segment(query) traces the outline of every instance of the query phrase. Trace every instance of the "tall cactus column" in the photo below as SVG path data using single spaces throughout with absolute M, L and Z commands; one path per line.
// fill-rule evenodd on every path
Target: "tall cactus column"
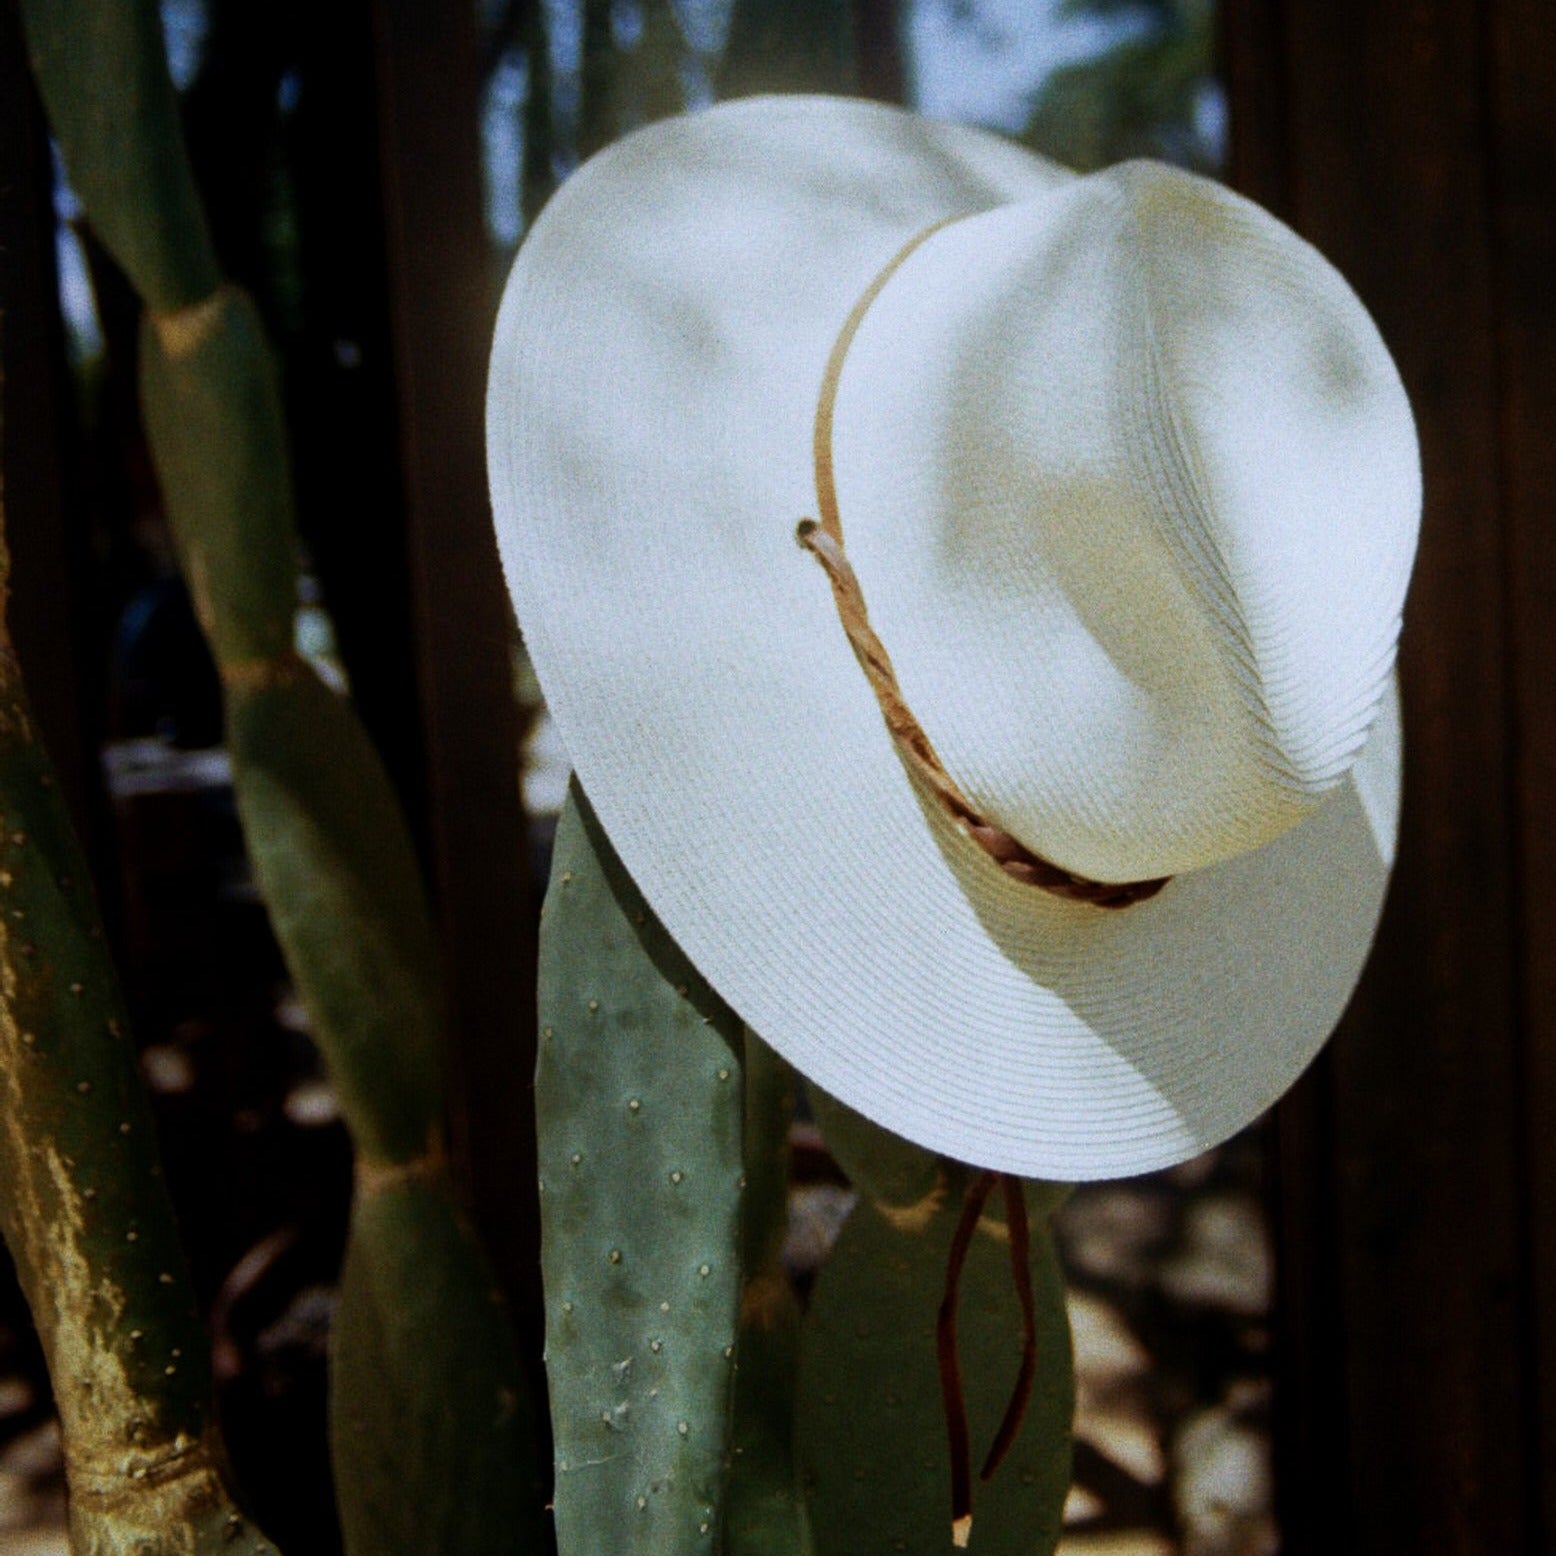
M 0 614 L 0 1220 L 45 1351 L 63 1429 L 75 1556 L 170 1556 L 221 1551 L 258 1556 L 274 1550 L 243 1517 L 227 1488 L 220 1440 L 212 1413 L 208 1344 L 184 1266 L 117 982 L 104 945 L 86 869 L 47 757 L 38 744 L 15 654 Z M 0 613 L 6 604 L 8 569 L 0 493 Z
M 142 408 L 183 572 L 222 678 L 237 800 L 256 875 L 357 1148 L 357 1187 L 333 1351 L 332 1428 L 338 1496 L 348 1549 L 363 1556 L 468 1556 L 540 1548 L 541 1495 L 526 1388 L 492 1276 L 455 1204 L 441 1148 L 443 1010 L 431 918 L 406 831 L 381 765 L 348 702 L 327 690 L 292 649 L 297 567 L 289 471 L 274 371 L 251 300 L 220 279 L 183 149 L 156 9 L 150 0 L 22 0 L 33 65 L 70 175 L 90 220 L 147 305 L 141 335 Z

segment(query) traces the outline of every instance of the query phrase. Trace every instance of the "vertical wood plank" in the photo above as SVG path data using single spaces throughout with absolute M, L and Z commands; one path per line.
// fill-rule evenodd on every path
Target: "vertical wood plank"
M 1520 962 L 1516 820 L 1510 802 L 1515 754 L 1508 598 L 1510 568 L 1499 388 L 1500 283 L 1491 238 L 1497 219 L 1481 16 L 1458 0 L 1385 0 L 1368 7 L 1312 0 L 1276 12 L 1238 0 L 1231 16 L 1235 134 L 1255 141 L 1237 167 L 1260 196 L 1277 183 L 1285 215 L 1342 269 L 1373 312 L 1401 367 L 1421 433 L 1427 508 L 1401 659 L 1406 709 L 1405 805 L 1398 870 L 1369 974 L 1325 1065 L 1278 1122 L 1281 1181 L 1335 1186 L 1296 1196 L 1296 1225 L 1282 1226 L 1282 1301 L 1301 1347 L 1336 1346 L 1340 1358 L 1287 1353 L 1291 1367 L 1343 1378 L 1343 1393 L 1286 1372 L 1279 1382 L 1311 1410 L 1337 1409 L 1339 1420 L 1312 1419 L 1284 1440 L 1322 1510 L 1290 1544 L 1297 1551 L 1478 1553 L 1533 1550 L 1535 1447 L 1525 1430 L 1534 1413 L 1522 1352 L 1529 1325 Z M 1341 1449 L 1320 1446 L 1332 1426 Z
M 290 344 L 287 397 L 300 529 L 321 583 L 356 708 L 394 783 L 424 863 L 428 862 L 427 757 L 413 642 L 402 470 L 387 451 L 398 446 L 399 433 L 385 246 L 372 20 L 366 0 L 315 8 L 293 31 L 301 96 L 283 123 L 298 220 L 299 333 Z
M 1519 841 L 1518 878 L 1523 956 L 1524 1087 L 1530 1285 L 1525 1336 L 1532 1388 L 1521 1428 L 1541 1477 L 1531 1497 L 1531 1550 L 1556 1551 L 1556 824 L 1556 702 L 1549 673 L 1556 660 L 1556 23 L 1547 0 L 1498 0 L 1491 17 L 1490 101 L 1494 132 L 1493 155 L 1502 412 L 1504 502 L 1507 516 L 1517 752 L 1515 802 Z
M 54 761 L 76 825 L 85 839 L 93 811 L 87 796 L 95 784 L 95 757 L 88 753 L 79 686 L 80 647 L 72 563 L 65 438 L 70 417 L 54 252 L 53 184 L 47 132 L 27 68 L 26 53 L 13 5 L 0 3 L 0 336 L 4 357 L 2 466 L 5 489 L 7 538 L 13 562 L 8 618 L 40 729 Z
M 1285 1550 L 1301 1553 L 1334 1550 L 1333 1531 L 1349 1529 L 1349 1425 L 1346 1404 L 1347 1338 L 1340 1290 L 1333 1059 L 1337 1046 L 1348 1041 L 1348 1021 L 1276 1110 L 1264 1132 L 1269 1209 L 1278 1273 L 1278 1296 L 1271 1319 L 1276 1383 L 1273 1410 L 1277 1521 Z M 1221 67 L 1227 89 L 1231 124 L 1229 177 L 1234 186 L 1288 221 L 1292 220 L 1292 179 L 1285 72 L 1285 16 L 1280 0 L 1265 4 L 1228 0 L 1221 17 Z
M 387 242 L 414 610 L 428 752 L 432 847 L 452 1002 L 455 1145 L 469 1174 L 476 1213 L 522 1329 L 539 1334 L 538 1220 L 533 1119 L 535 929 L 528 882 L 529 854 L 519 794 L 519 727 L 511 680 L 509 619 L 486 497 L 483 412 L 487 354 L 496 304 L 481 215 L 474 18 L 471 7 L 427 5 L 416 0 L 374 0 Z
M 893 105 L 900 105 L 906 101 L 906 84 L 898 0 L 853 0 L 853 35 L 856 66 L 856 91 L 862 97 Z

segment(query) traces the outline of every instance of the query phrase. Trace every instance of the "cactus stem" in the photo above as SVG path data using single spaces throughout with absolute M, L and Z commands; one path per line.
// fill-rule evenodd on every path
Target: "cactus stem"
M 276 655 L 226 661 L 218 666 L 220 683 L 233 695 L 237 696 L 284 688 L 301 680 L 309 673 L 306 661 L 292 649 Z
M 181 307 L 162 312 L 150 311 L 152 325 L 166 354 L 174 359 L 190 356 L 212 335 L 220 323 L 225 294 L 237 290 L 233 283 L 223 282 L 204 298 Z
M 364 1197 L 385 1193 L 414 1181 L 437 1181 L 447 1178 L 448 1164 L 441 1129 L 434 1128 L 429 1137 L 427 1148 L 423 1153 L 404 1160 L 386 1160 L 360 1153 L 355 1157 L 354 1176 L 356 1192 Z

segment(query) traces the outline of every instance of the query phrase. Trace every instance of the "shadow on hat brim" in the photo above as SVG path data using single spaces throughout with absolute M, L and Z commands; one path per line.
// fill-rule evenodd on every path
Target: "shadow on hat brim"
M 1393 861 L 1400 765 L 1398 706 L 1390 696 L 1355 770 L 1310 817 L 1263 849 L 1175 880 L 1156 898 L 1116 914 L 1056 899 L 1006 878 L 914 790 L 846 643 L 823 574 L 793 540 L 796 520 L 815 511 L 810 429 L 827 354 L 853 303 L 894 251 L 932 221 L 1042 194 L 1074 176 L 993 136 L 859 102 L 751 99 L 642 130 L 589 163 L 556 195 L 517 257 L 497 325 L 487 411 L 492 494 L 504 570 L 537 672 L 590 801 L 627 868 L 671 934 L 740 1017 L 826 1091 L 900 1135 L 964 1162 L 1060 1181 L 1125 1176 L 1191 1157 L 1250 1122 L 1291 1084 L 1332 1030 L 1360 977 Z

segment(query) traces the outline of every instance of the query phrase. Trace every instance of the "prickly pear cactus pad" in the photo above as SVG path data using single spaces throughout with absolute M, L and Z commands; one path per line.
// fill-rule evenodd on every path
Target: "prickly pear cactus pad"
M 806 1087 L 812 1111 L 831 1155 L 860 1194 L 892 1212 L 904 1212 L 918 1205 L 925 1214 L 930 1208 L 959 1199 L 975 1175 L 973 1168 L 945 1159 L 880 1127 L 812 1084 Z M 1074 1185 L 1028 1178 L 1020 1180 L 1028 1214 L 1034 1225 L 1052 1215 L 1066 1201 Z M 990 1199 L 988 1214 L 1001 1215 L 998 1196 Z
M 814 1117 L 832 1156 L 860 1195 L 879 1204 L 903 1210 L 947 1193 L 947 1173 L 937 1155 L 879 1127 L 814 1085 L 807 1088 Z
M 949 1247 L 960 1210 L 959 1197 L 900 1216 L 861 1199 L 821 1272 L 801 1334 L 799 1442 L 819 1556 L 858 1556 L 861 1552 L 938 1556 L 952 1549 L 948 1494 L 950 1466 L 936 1359 L 936 1315 L 944 1287 Z M 1074 1395 L 1070 1342 L 1060 1271 L 1048 1230 L 1040 1222 L 1031 1228 L 1031 1267 L 1037 1314 L 1037 1373 L 1027 1417 L 1009 1455 L 988 1484 L 977 1484 L 970 1548 L 978 1556 L 1050 1556 L 1058 1539 L 1070 1472 L 1070 1428 Z M 1022 1326 L 1009 1263 L 1008 1233 L 1002 1222 L 986 1213 L 974 1235 L 960 1284 L 958 1353 L 976 1464 L 996 1432 L 1020 1364 Z
M 738 1023 L 706 986 L 646 908 L 575 785 L 560 820 L 541 930 L 537 1094 L 548 1371 L 555 1442 L 555 1519 L 560 1556 L 681 1556 L 718 1548 L 741 1283 L 739 1261 L 743 1096 Z
M 335 1330 L 331 1436 L 341 1517 L 350 1550 L 376 1553 L 417 1552 L 429 1556 L 511 1556 L 544 1550 L 539 1479 L 526 1388 L 492 1273 L 453 1203 L 446 1175 L 437 1170 L 398 1174 L 391 1169 L 359 1177 Z

